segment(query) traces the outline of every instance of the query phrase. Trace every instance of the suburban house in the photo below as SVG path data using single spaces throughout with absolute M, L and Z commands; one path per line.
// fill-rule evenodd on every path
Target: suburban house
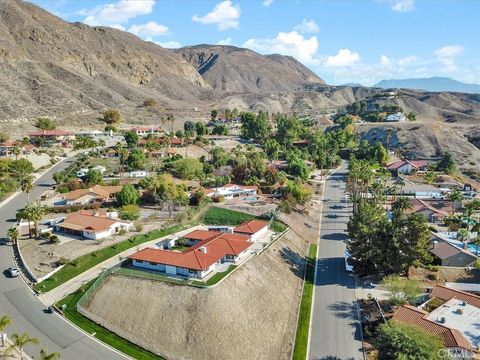
M 78 189 L 65 194 L 64 198 L 64 205 L 83 205 L 90 204 L 96 202 L 106 202 L 114 199 L 115 194 L 122 190 L 122 186 L 106 186 L 96 185 L 90 188 L 82 189 Z
M 416 198 L 412 200 L 412 208 L 406 212 L 413 213 L 419 213 L 425 216 L 428 222 L 432 223 L 436 223 L 441 222 L 444 218 L 448 216 L 451 210 L 451 202 L 440 200 L 424 200 Z
M 40 131 L 33 132 L 29 134 L 30 141 L 35 144 L 39 144 L 50 145 L 57 143 L 66 143 L 70 141 L 75 140 L 75 133 L 59 130 L 38 130 Z
M 250 237 L 250 241 L 254 242 L 267 234 L 268 230 L 268 222 L 259 220 L 249 220 L 251 221 L 246 221 L 241 224 L 233 229 L 233 233 L 236 234 L 248 236 Z
M 135 132 L 138 136 L 143 137 L 145 137 L 151 134 L 153 135 L 154 134 L 162 133 L 163 131 L 157 127 L 136 127 L 129 130 Z
M 385 121 L 390 122 L 401 122 L 405 121 L 406 118 L 404 114 L 400 112 L 398 112 L 394 114 L 391 114 L 385 117 Z
M 433 246 L 429 251 L 435 258 L 435 262 L 441 266 L 456 267 L 466 267 L 471 265 L 477 260 L 477 256 L 447 241 L 436 236 L 434 236 L 432 240 Z
M 84 238 L 96 240 L 102 239 L 118 233 L 122 230 L 129 231 L 135 227 L 132 222 L 118 220 L 116 217 L 116 213 L 108 213 L 105 211 L 91 211 L 81 210 L 67 215 L 62 221 L 55 224 L 54 227 L 55 231 L 84 237 Z
M 225 200 L 231 200 L 231 199 L 243 196 L 253 196 L 257 195 L 258 191 L 258 186 L 248 186 L 233 184 L 227 184 L 221 187 L 211 188 L 205 189 L 205 195 L 209 197 L 218 197 L 223 196 Z
M 472 351 L 480 346 L 480 338 L 478 328 L 480 321 L 480 296 L 439 285 L 436 285 L 429 294 L 430 299 L 435 299 L 443 303 L 430 312 L 408 305 L 403 305 L 397 310 L 392 319 L 394 321 L 398 321 L 418 326 L 430 333 L 439 336 L 451 357 L 461 359 L 472 359 Z
M 397 174 L 410 174 L 417 171 L 423 171 L 427 170 L 428 162 L 427 160 L 400 160 L 387 165 L 388 170 Z
M 98 130 L 81 130 L 83 131 L 78 131 L 76 134 L 76 136 L 80 136 L 87 137 L 93 139 L 107 135 L 109 135 L 108 132 L 106 132 Z
M 178 275 L 197 278 L 201 279 L 216 269 L 218 264 L 226 263 L 236 263 L 247 254 L 247 250 L 252 244 L 249 237 L 245 236 L 214 231 L 204 231 L 198 230 L 184 236 L 189 242 L 192 245 L 182 252 L 152 248 L 146 248 L 130 256 L 129 259 L 132 260 L 132 266 L 145 269 L 158 271 L 170 275 Z
M 26 145 L 18 141 L 5 141 L 7 142 L 0 143 L 0 156 L 15 156 L 14 151 L 15 147 L 19 147 L 20 153 L 18 154 L 25 154 L 30 152 L 34 147 L 31 143 Z

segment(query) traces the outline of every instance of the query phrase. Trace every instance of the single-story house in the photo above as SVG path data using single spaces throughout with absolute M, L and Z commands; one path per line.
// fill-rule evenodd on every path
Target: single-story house
M 223 196 L 226 200 L 230 200 L 242 196 L 252 196 L 257 195 L 258 191 L 258 186 L 248 186 L 233 184 L 227 184 L 220 187 L 205 189 L 205 195 L 209 197 L 216 197 Z
M 397 174 L 410 174 L 415 171 L 422 171 L 427 170 L 428 164 L 428 160 L 400 160 L 387 165 L 388 170 Z
M 412 200 L 412 206 L 414 207 L 407 212 L 412 213 L 419 213 L 425 216 L 428 222 L 433 223 L 437 223 L 441 221 L 448 216 L 451 208 L 451 203 L 446 201 L 438 200 L 424 200 L 416 198 Z
M 0 143 L 0 156 L 14 156 L 14 151 L 15 147 L 19 147 L 20 153 L 18 154 L 26 154 L 32 151 L 34 147 L 34 145 L 30 144 L 24 144 L 18 141 L 5 141 L 7 142 Z
M 122 190 L 122 186 L 106 186 L 96 185 L 86 189 L 80 189 L 74 190 L 64 195 L 64 203 L 67 205 L 82 205 L 89 204 L 95 202 L 105 202 L 114 199 L 115 194 Z
M 67 215 L 61 222 L 55 224 L 54 227 L 55 231 L 62 232 L 95 240 L 101 239 L 112 236 L 121 230 L 130 231 L 135 227 L 132 222 L 118 220 L 114 216 L 114 214 L 103 211 L 91 211 L 81 210 Z
M 164 131 L 157 127 L 135 127 L 130 130 L 131 131 L 135 132 L 138 136 L 143 137 L 147 136 L 150 134 L 156 134 L 161 133 Z
M 429 251 L 435 258 L 436 262 L 437 263 L 442 266 L 457 267 L 466 267 L 471 265 L 477 260 L 477 256 L 438 237 L 434 236 L 432 240 L 433 246 Z
M 406 118 L 404 114 L 400 112 L 398 112 L 394 114 L 391 114 L 385 117 L 385 121 L 390 122 L 401 122 L 405 121 Z
M 249 236 L 251 241 L 254 242 L 267 234 L 268 230 L 268 222 L 260 220 L 249 220 L 251 221 L 246 221 L 241 224 L 233 229 L 234 234 L 238 234 L 242 235 Z
M 128 257 L 134 267 L 157 271 L 171 275 L 178 275 L 202 279 L 216 268 L 217 264 L 228 262 L 235 263 L 246 255 L 248 249 L 252 244 L 247 236 L 244 236 L 214 231 L 214 232 L 203 231 L 200 233 L 194 232 L 183 237 L 192 240 L 193 245 L 182 252 L 152 248 L 146 248 Z
M 29 134 L 30 141 L 35 144 L 41 143 L 47 145 L 63 142 L 67 142 L 75 140 L 75 133 L 65 131 L 61 130 L 38 130 L 40 131 L 33 132 Z

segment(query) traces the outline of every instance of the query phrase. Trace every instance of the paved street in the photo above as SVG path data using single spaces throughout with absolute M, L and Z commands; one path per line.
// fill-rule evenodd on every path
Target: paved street
M 113 351 L 87 336 L 68 323 L 56 314 L 48 314 L 43 312 L 45 307 L 32 292 L 20 277 L 12 279 L 6 278 L 4 274 L 0 274 L 0 316 L 6 314 L 13 318 L 13 325 L 7 328 L 7 334 L 26 332 L 39 339 L 42 348 L 47 349 L 49 353 L 56 351 L 61 353 L 61 358 L 66 360 L 85 359 L 125 359 L 124 356 Z M 7 230 L 14 224 L 16 212 L 26 204 L 26 194 L 20 194 L 0 209 L 0 237 L 5 238 Z M 41 177 L 35 184 L 34 190 L 30 194 L 31 200 L 39 197 L 43 191 L 53 184 L 52 176 L 54 172 L 58 171 L 68 166 L 69 162 L 65 161 L 56 166 Z M 0 267 L 2 271 L 13 265 L 11 246 L 0 242 Z M 40 347 L 28 345 L 25 349 L 28 354 L 37 358 Z
M 345 231 L 351 208 L 346 208 L 344 193 L 345 189 L 346 163 L 326 181 L 321 224 L 317 265 L 315 282 L 314 299 L 311 328 L 309 353 L 308 358 L 312 360 L 331 360 L 362 359 L 360 329 L 355 302 L 355 280 L 345 269 L 343 253 L 345 248 L 343 241 L 347 238 Z

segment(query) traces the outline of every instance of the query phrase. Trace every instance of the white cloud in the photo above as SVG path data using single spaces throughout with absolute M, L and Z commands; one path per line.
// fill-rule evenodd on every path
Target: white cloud
M 330 67 L 334 68 L 347 67 L 354 65 L 360 61 L 360 56 L 358 53 L 350 51 L 349 49 L 340 49 L 336 55 L 332 56 L 328 56 L 324 64 L 325 67 Z
M 289 55 L 294 57 L 301 62 L 310 65 L 315 65 L 319 63 L 318 59 L 316 59 L 316 55 L 318 47 L 318 41 L 316 36 L 306 38 L 295 30 L 290 32 L 279 32 L 276 37 L 272 38 L 257 39 L 255 38 L 250 39 L 243 43 L 242 47 L 246 47 L 263 54 L 267 54 L 276 53 L 284 55 Z
M 217 42 L 217 45 L 231 45 L 232 43 L 232 39 L 229 37 L 225 39 L 223 39 Z
M 392 66 L 392 62 L 386 55 L 382 54 L 380 58 L 380 62 L 383 66 L 387 67 L 391 67 Z
M 417 62 L 418 58 L 414 55 L 410 55 L 399 59 L 398 62 L 399 65 L 402 66 L 410 65 L 416 62 Z
M 262 4 L 264 5 L 262 6 L 269 7 L 273 2 L 273 0 L 264 0 Z
M 180 42 L 176 41 L 171 41 L 163 42 L 151 41 L 154 42 L 156 44 L 161 46 L 165 48 L 174 49 L 182 47 L 182 45 Z
M 85 23 L 91 25 L 100 25 L 111 26 L 116 25 L 117 29 L 120 24 L 126 23 L 131 19 L 141 15 L 150 14 L 153 10 L 155 4 L 155 0 L 138 0 L 134 1 L 124 0 L 120 0 L 114 3 L 110 3 L 100 6 L 98 6 L 87 12 L 87 15 L 84 20 Z
M 402 12 L 406 12 L 413 11 L 415 8 L 415 4 L 414 0 L 394 0 L 392 3 L 391 8 L 393 11 Z
M 144 24 L 137 25 L 133 25 L 127 30 L 130 32 L 136 35 L 141 36 L 159 36 L 168 34 L 168 27 L 164 25 L 159 24 L 153 21 L 151 21 Z
M 441 48 L 436 50 L 434 53 L 437 57 L 438 61 L 442 64 L 448 69 L 455 69 L 456 67 L 455 60 L 458 55 L 462 54 L 464 49 L 462 46 L 458 45 L 451 45 L 449 46 L 445 46 Z
M 294 27 L 294 30 L 297 30 L 298 32 L 306 34 L 307 33 L 316 33 L 320 30 L 317 24 L 314 20 L 310 20 L 304 19 L 302 22 Z
M 239 4 L 233 5 L 231 0 L 226 0 L 217 4 L 212 11 L 204 16 L 193 15 L 192 21 L 201 23 L 202 24 L 216 24 L 219 30 L 224 30 L 232 28 L 238 28 L 239 24 L 240 12 L 240 8 Z

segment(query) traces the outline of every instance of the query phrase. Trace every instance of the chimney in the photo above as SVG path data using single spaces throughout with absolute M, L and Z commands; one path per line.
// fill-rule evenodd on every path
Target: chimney
M 205 254 L 207 253 L 207 248 L 204 246 L 200 246 L 199 249 L 199 251 Z

